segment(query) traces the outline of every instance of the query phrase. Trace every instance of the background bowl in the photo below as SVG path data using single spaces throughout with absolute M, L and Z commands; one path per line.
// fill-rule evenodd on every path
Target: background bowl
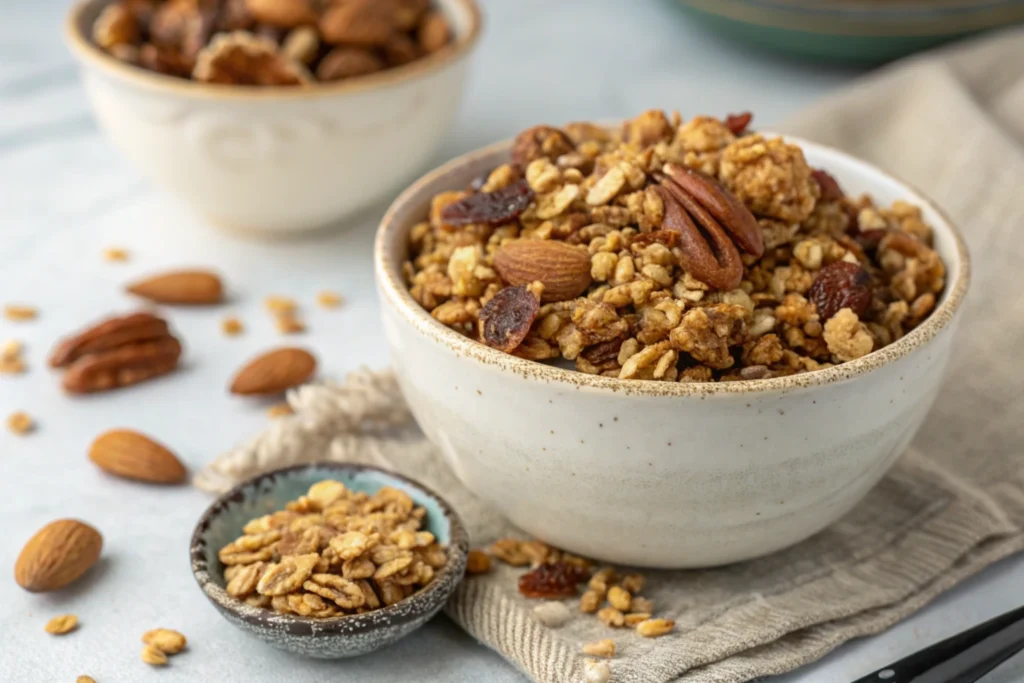
M 375 265 L 385 330 L 399 382 L 419 424 L 463 482 L 526 531 L 561 548 L 610 562 L 665 568 L 714 566 L 761 556 L 803 540 L 847 513 L 889 469 L 917 431 L 938 391 L 949 354 L 958 311 L 970 278 L 965 244 L 941 212 L 908 186 L 866 163 L 838 151 L 791 137 L 803 148 L 810 165 L 827 169 L 852 195 L 867 191 L 883 204 L 902 198 L 919 205 L 935 230 L 935 246 L 947 264 L 947 286 L 934 312 L 925 322 L 899 341 L 857 360 L 820 371 L 773 379 L 709 384 L 621 380 L 575 372 L 502 354 L 439 324 L 410 297 L 401 274 L 410 228 L 425 217 L 432 194 L 462 187 L 509 158 L 507 141 L 457 159 L 419 180 L 396 200 L 381 223 L 376 242 Z
M 889 60 L 976 32 L 1024 21 L 1024 4 L 1016 0 L 886 0 L 747 0 L 672 0 L 678 6 L 713 30 L 735 40 L 806 58 L 869 63 Z
M 341 658 L 364 654 L 394 642 L 424 624 L 441 609 L 463 577 L 468 553 L 468 536 L 459 518 L 446 502 L 426 487 L 399 475 L 369 466 L 339 463 L 322 463 L 290 467 L 263 474 L 246 481 L 220 497 L 205 511 L 194 530 L 190 550 L 192 569 L 200 588 L 229 622 L 280 649 L 318 658 Z M 313 483 L 334 478 L 350 489 L 372 493 L 387 485 L 402 490 L 427 511 L 425 530 L 432 532 L 439 542 L 447 546 L 447 562 L 427 587 L 394 604 L 368 613 L 321 619 L 279 614 L 270 610 L 250 606 L 226 593 L 222 566 L 217 556 L 218 550 L 241 535 L 243 526 L 252 519 L 284 508 L 285 504 L 304 494 Z
M 84 84 L 97 119 L 115 145 L 146 174 L 215 223 L 249 231 L 285 233 L 323 227 L 389 196 L 419 171 L 437 149 L 455 115 L 464 87 L 469 55 L 480 33 L 480 15 L 474 0 L 437 0 L 454 31 L 454 43 L 434 54 L 405 66 L 345 81 L 304 87 L 267 87 L 217 86 L 168 77 L 121 63 L 88 41 L 94 18 L 110 0 L 88 0 L 72 9 L 66 25 L 66 39 L 84 68 Z

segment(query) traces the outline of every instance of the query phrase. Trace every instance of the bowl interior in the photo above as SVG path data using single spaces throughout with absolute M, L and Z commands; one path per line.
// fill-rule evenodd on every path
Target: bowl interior
M 884 356 L 886 362 L 905 355 L 931 338 L 951 320 L 965 294 L 969 279 L 969 262 L 965 243 L 947 217 L 927 198 L 907 184 L 871 165 L 836 149 L 791 136 L 783 136 L 789 141 L 801 146 L 810 166 L 825 169 L 835 177 L 845 192 L 851 195 L 870 194 L 880 206 L 903 200 L 920 207 L 925 221 L 933 227 L 935 246 L 947 266 L 946 286 L 935 309 L 926 321 L 896 342 L 854 361 L 806 374 L 761 380 L 711 383 L 670 383 L 647 380 L 618 380 L 545 365 L 544 377 L 599 389 L 622 390 L 659 395 L 729 393 L 823 383 L 846 379 L 879 366 L 879 358 Z M 473 180 L 509 160 L 510 141 L 504 141 L 457 158 L 420 179 L 397 198 L 383 219 L 378 233 L 375 254 L 377 278 L 385 305 L 393 307 L 420 331 L 457 352 L 524 376 L 536 375 L 537 363 L 499 352 L 449 329 L 433 318 L 410 296 L 402 274 L 402 265 L 408 256 L 408 238 L 412 227 L 427 216 L 431 198 L 438 192 L 466 188 Z
M 205 558 L 213 579 L 224 587 L 223 571 L 217 556 L 218 550 L 243 534 L 242 528 L 252 519 L 284 509 L 285 504 L 305 494 L 311 485 L 326 479 L 335 479 L 351 490 L 373 493 L 385 486 L 396 488 L 408 494 L 416 504 L 427 510 L 424 529 L 434 534 L 440 543 L 448 545 L 451 539 L 451 529 L 439 500 L 408 481 L 391 474 L 376 469 L 329 468 L 322 466 L 312 466 L 263 476 L 248 484 L 239 494 L 228 499 L 210 518 L 203 536 L 205 540 Z

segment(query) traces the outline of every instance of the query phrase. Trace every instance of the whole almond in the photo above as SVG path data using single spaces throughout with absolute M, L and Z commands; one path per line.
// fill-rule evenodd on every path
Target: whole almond
M 181 270 L 162 274 L 147 278 L 127 286 L 129 292 L 158 303 L 173 304 L 204 305 L 220 303 L 223 297 L 223 287 L 220 278 L 212 272 L 200 270 Z
M 591 261 L 586 249 L 559 241 L 518 239 L 507 243 L 500 247 L 493 257 L 494 268 L 508 285 L 526 285 L 538 280 L 544 284 L 541 302 L 552 302 L 563 301 L 577 297 L 585 291 L 591 282 Z
M 316 371 L 316 359 L 309 352 L 299 348 L 285 347 L 273 350 L 257 357 L 250 361 L 237 372 L 230 386 L 231 393 L 242 395 L 267 395 L 278 394 L 307 381 Z
M 178 458 L 167 448 L 144 435 L 130 430 L 119 429 L 106 432 L 95 439 L 89 450 L 89 457 L 92 462 L 105 471 L 119 477 L 158 484 L 179 484 L 186 478 L 186 470 Z
M 102 537 L 97 530 L 85 523 L 71 519 L 62 519 L 50 523 L 37 532 L 24 546 L 16 561 L 15 568 L 15 579 L 21 587 L 31 592 L 43 592 L 57 590 L 73 582 L 86 572 L 98 560 L 102 547 Z

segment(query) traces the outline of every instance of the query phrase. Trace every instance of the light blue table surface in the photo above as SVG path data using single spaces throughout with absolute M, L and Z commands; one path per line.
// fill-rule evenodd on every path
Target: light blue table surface
M 66 2 L 0 0 L 0 302 L 25 301 L 42 309 L 40 320 L 20 326 L 0 319 L 0 340 L 15 337 L 26 343 L 31 372 L 21 377 L 0 377 L 0 416 L 22 408 L 39 419 L 39 431 L 25 439 L 0 430 L 0 568 L 11 568 L 21 544 L 41 525 L 57 517 L 72 516 L 92 521 L 106 536 L 104 559 L 83 583 L 56 595 L 30 595 L 18 589 L 8 574 L 0 582 L 0 683 L 71 683 L 82 673 L 102 683 L 177 682 L 392 682 L 521 683 L 524 676 L 442 618 L 385 652 L 349 662 L 316 662 L 279 653 L 227 626 L 196 588 L 187 564 L 187 544 L 194 522 L 210 499 L 196 490 L 126 486 L 99 474 L 84 458 L 89 441 L 102 430 L 126 424 L 171 443 L 193 469 L 267 424 L 263 408 L 229 398 L 222 389 L 227 378 L 198 368 L 233 368 L 275 336 L 259 301 L 269 293 L 285 294 L 308 300 L 327 287 L 345 294 L 347 305 L 337 313 L 308 308 L 309 333 L 303 341 L 320 352 L 326 373 L 338 376 L 361 365 L 382 367 L 386 362 L 369 257 L 373 228 L 384 207 L 375 208 L 342 233 L 289 242 L 257 242 L 219 233 L 137 175 L 100 134 L 88 110 L 73 62 L 61 43 L 59 29 Z M 699 32 L 666 3 L 656 0 L 484 0 L 488 28 L 476 56 L 466 102 L 436 161 L 512 134 L 537 122 L 628 116 L 650 107 L 678 108 L 686 115 L 751 110 L 765 128 L 856 75 L 852 70 L 803 64 L 756 53 Z M 118 286 L 129 277 L 184 263 L 219 267 L 237 295 L 231 308 L 250 325 L 247 335 L 227 341 L 218 330 L 222 311 L 184 310 L 174 316 L 193 359 L 174 382 L 84 401 L 61 396 L 58 378 L 44 366 L 47 352 L 55 338 L 98 314 L 130 306 Z M 1020 603 L 1024 594 L 1024 560 L 1014 559 L 993 567 L 885 634 L 845 646 L 819 663 L 772 683 L 843 683 Z M 190 649 L 164 670 L 152 671 L 139 661 L 140 633 L 156 626 L 178 628 L 189 637 Z M 78 614 L 83 625 L 74 635 L 56 640 L 42 631 L 47 618 L 66 611 Z M 989 683 L 1024 681 L 1024 664 L 1019 657 L 985 679 Z M 132 260 L 120 266 L 103 262 L 100 251 L 116 244 L 132 251 Z

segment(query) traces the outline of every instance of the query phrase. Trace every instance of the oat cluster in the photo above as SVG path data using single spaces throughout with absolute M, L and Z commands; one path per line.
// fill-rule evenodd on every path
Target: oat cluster
M 654 617 L 654 601 L 640 595 L 646 584 L 646 578 L 638 573 L 623 573 L 613 567 L 604 567 L 592 572 L 592 561 L 562 551 L 538 540 L 525 541 L 513 538 L 503 538 L 494 542 L 487 551 L 471 550 L 466 573 L 473 575 L 491 571 L 491 556 L 510 566 L 532 568 L 518 578 L 518 591 L 526 597 L 553 600 L 537 605 L 533 615 L 542 623 L 554 629 L 562 625 L 571 617 L 563 604 L 554 600 L 578 597 L 578 612 L 593 615 L 608 627 L 633 629 L 640 637 L 657 637 L 671 632 L 676 624 L 673 620 Z M 582 651 L 593 656 L 613 657 L 615 653 L 614 643 L 608 639 L 585 645 Z M 586 585 L 582 595 L 578 592 L 581 585 Z
M 348 79 L 408 64 L 443 49 L 451 40 L 451 30 L 444 15 L 429 0 L 137 0 L 118 0 L 102 10 L 92 28 L 92 42 L 119 60 L 166 75 L 210 83 L 253 86 L 293 86 Z
M 429 531 L 420 530 L 427 512 L 401 490 L 385 487 L 373 494 L 348 490 L 341 482 L 328 480 L 312 485 L 306 495 L 287 504 L 286 509 L 252 520 L 244 528 L 244 535 L 219 550 L 219 558 L 225 566 L 226 592 L 250 605 L 272 609 L 280 613 L 321 618 L 366 612 L 394 604 L 428 585 L 446 561 L 446 551 Z
M 579 371 L 624 379 L 700 382 L 769 378 L 816 370 L 859 358 L 904 336 L 928 316 L 945 286 L 945 271 L 919 207 L 900 201 L 883 208 L 866 196 L 847 196 L 826 169 L 811 168 L 799 146 L 748 130 L 749 116 L 679 118 L 651 109 L 614 131 L 589 123 L 572 123 L 561 129 L 538 125 L 518 135 L 510 159 L 466 189 L 435 195 L 428 218 L 412 228 L 405 274 L 412 296 L 440 322 L 468 336 L 527 360 L 573 362 Z

